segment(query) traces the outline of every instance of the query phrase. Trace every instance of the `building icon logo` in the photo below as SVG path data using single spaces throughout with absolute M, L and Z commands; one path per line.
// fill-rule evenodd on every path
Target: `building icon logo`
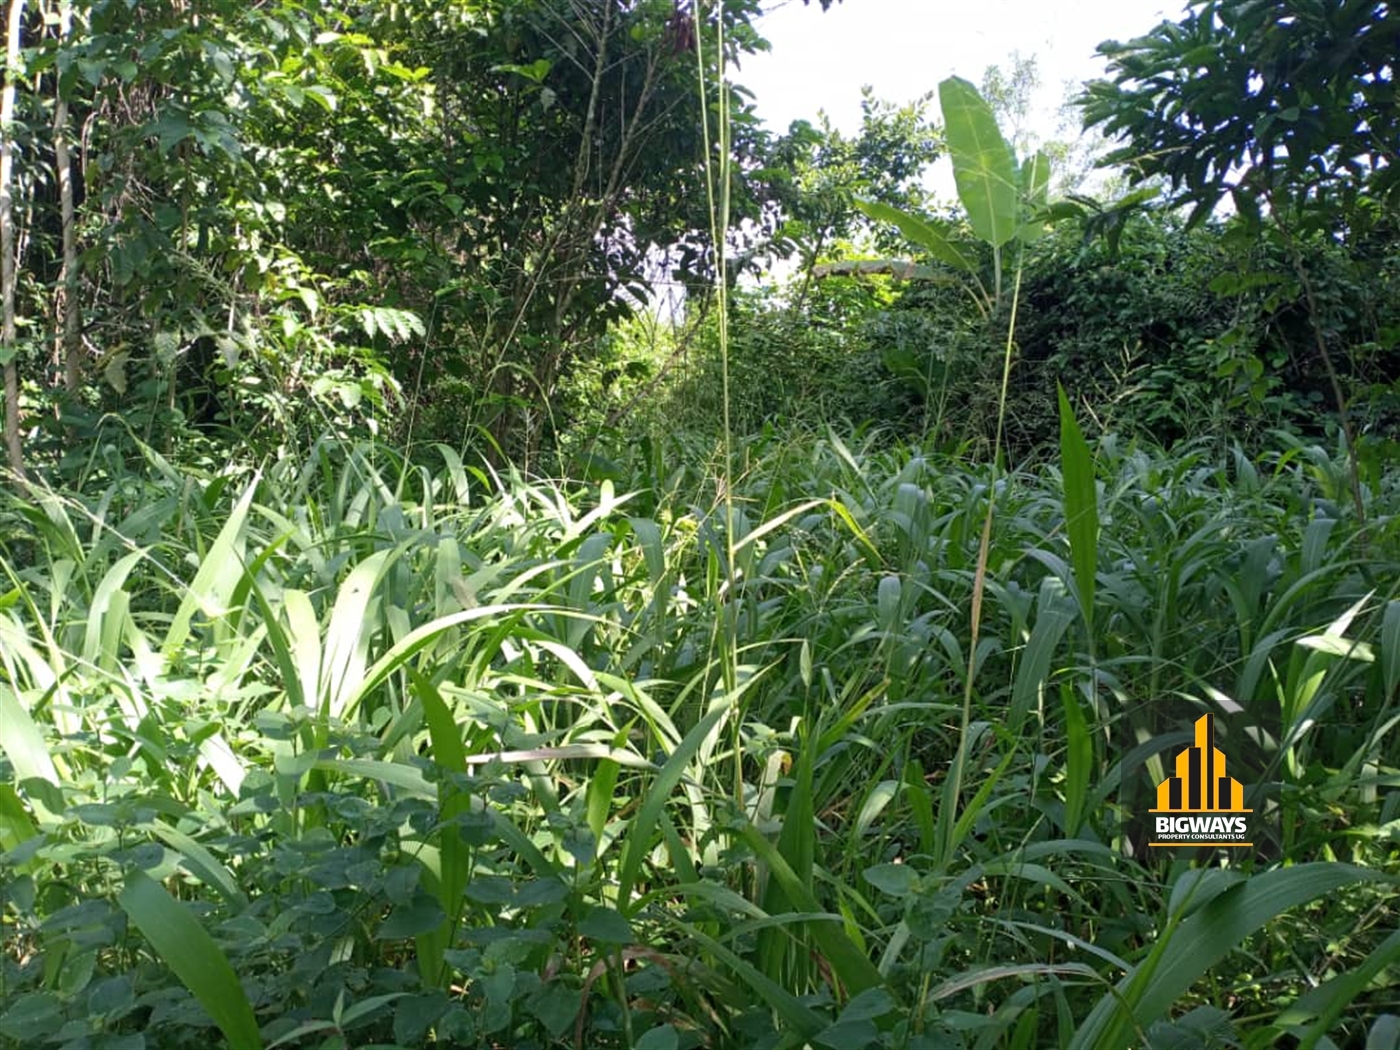
M 1253 845 L 1246 816 L 1254 810 L 1245 807 L 1242 784 L 1226 774 L 1224 754 L 1214 746 L 1213 715 L 1208 713 L 1197 719 L 1194 725 L 1195 743 L 1177 755 L 1175 775 L 1169 776 L 1158 785 L 1156 807 L 1148 811 L 1154 815 L 1152 847 L 1249 847 Z

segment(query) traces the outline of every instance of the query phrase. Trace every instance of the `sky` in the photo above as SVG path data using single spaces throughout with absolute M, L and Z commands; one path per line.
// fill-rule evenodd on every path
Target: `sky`
M 839 129 L 852 133 L 859 128 L 861 86 L 872 85 L 878 97 L 902 104 L 936 89 L 938 82 L 954 73 L 980 85 L 985 67 L 995 63 L 1009 70 L 1012 52 L 1036 57 L 1042 85 L 1033 129 L 1044 139 L 1055 137 L 1058 110 L 1067 97 L 1064 81 L 1080 81 L 1102 75 L 1104 66 L 1094 49 L 1106 39 L 1127 40 L 1145 33 L 1165 18 L 1175 21 L 1184 9 L 1184 0 L 841 0 L 823 14 L 816 0 L 806 7 L 798 0 L 774 0 L 759 22 L 760 30 L 773 46 L 772 52 L 747 57 L 731 79 L 754 91 L 759 114 L 773 131 L 784 131 L 794 119 L 815 119 L 817 109 L 825 109 Z

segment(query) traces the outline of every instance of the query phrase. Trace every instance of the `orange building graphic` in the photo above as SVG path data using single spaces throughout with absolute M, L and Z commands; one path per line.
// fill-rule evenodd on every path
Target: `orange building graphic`
M 1176 755 L 1175 775 L 1168 777 L 1157 786 L 1157 806 L 1148 811 L 1155 814 L 1206 814 L 1202 817 L 1157 817 L 1155 846 L 1250 846 L 1247 821 L 1242 817 L 1218 817 L 1214 814 L 1242 814 L 1254 812 L 1244 806 L 1243 788 L 1240 782 L 1226 775 L 1225 755 L 1213 745 L 1213 714 L 1204 714 L 1194 723 L 1195 743 Z

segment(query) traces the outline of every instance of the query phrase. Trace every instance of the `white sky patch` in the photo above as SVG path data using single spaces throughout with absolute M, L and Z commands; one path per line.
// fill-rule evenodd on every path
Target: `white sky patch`
M 934 90 L 942 79 L 955 74 L 980 85 L 986 67 L 995 63 L 1009 73 L 1012 53 L 1036 58 L 1042 87 L 1028 129 L 1041 141 L 1057 138 L 1060 108 L 1081 82 L 1104 75 L 1104 60 L 1094 52 L 1098 44 L 1109 39 L 1127 40 L 1144 34 L 1164 19 L 1177 20 L 1185 10 L 1183 0 L 844 0 L 823 13 L 816 0 L 805 6 L 798 0 L 777 0 L 757 23 L 774 50 L 746 58 L 741 69 L 731 71 L 732 79 L 755 93 L 758 112 L 772 130 L 783 133 L 794 119 L 815 120 L 818 110 L 825 110 L 839 129 L 850 134 L 859 129 L 861 86 L 872 85 L 877 97 L 902 104 Z

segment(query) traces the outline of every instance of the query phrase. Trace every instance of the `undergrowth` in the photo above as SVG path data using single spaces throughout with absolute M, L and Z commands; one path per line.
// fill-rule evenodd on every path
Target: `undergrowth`
M 370 448 L 325 444 L 306 462 L 279 461 L 256 473 L 175 468 L 152 454 L 148 468 L 74 490 L 0 496 L 0 896 L 3 900 L 0 1045 L 84 1047 L 278 1046 L 727 1047 L 1158 1046 L 1392 1045 L 1398 1022 L 1395 872 L 1400 853 L 1400 604 L 1395 485 L 1370 487 L 1365 531 L 1351 517 L 1343 458 L 1293 441 L 1260 458 L 1100 443 L 1088 467 L 1098 525 L 1086 607 L 1067 460 L 1004 475 L 989 489 L 984 468 L 910 447 L 850 446 L 834 435 L 737 446 L 728 483 L 717 451 L 678 447 L 620 468 L 620 480 L 585 484 L 476 469 L 442 447 L 433 467 Z M 1247 855 L 1150 855 L 1128 832 L 1121 800 L 1155 782 L 1182 737 L 1140 719 L 1158 696 L 1216 715 L 1233 746 L 1253 746 L 1269 842 Z M 968 653 L 978 545 L 989 498 L 996 506 L 976 652 Z M 738 664 L 729 682 L 719 662 L 721 616 L 731 626 Z M 960 732 L 971 666 L 971 722 Z M 723 529 L 726 483 L 735 531 Z

